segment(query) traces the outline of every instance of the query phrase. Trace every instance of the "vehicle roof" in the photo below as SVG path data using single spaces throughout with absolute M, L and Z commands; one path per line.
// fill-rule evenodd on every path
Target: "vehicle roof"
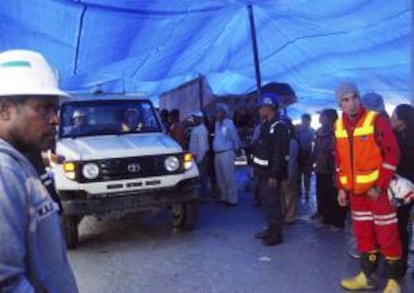
M 101 94 L 81 93 L 77 93 L 75 94 L 71 94 L 69 98 L 63 102 L 66 103 L 76 102 L 89 101 L 101 101 L 122 100 L 126 100 L 135 101 L 139 100 L 144 101 L 150 101 L 147 97 L 147 95 L 143 93 L 107 93 Z

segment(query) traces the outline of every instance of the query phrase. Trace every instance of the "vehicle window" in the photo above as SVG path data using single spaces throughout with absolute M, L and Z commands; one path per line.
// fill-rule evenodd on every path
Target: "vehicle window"
M 151 103 L 147 101 L 114 100 L 112 101 L 100 101 L 70 102 L 66 103 L 62 106 L 60 120 L 60 137 L 74 137 L 83 136 L 106 135 L 134 133 L 161 132 L 161 128 Z

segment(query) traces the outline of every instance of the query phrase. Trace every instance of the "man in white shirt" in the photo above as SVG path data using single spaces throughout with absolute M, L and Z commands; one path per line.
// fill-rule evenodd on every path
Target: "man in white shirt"
M 235 151 L 238 151 L 240 147 L 240 142 L 237 130 L 232 120 L 227 117 L 228 113 L 228 107 L 223 104 L 218 104 L 216 108 L 215 137 L 214 135 L 213 147 L 215 154 L 215 167 L 217 182 L 220 189 L 221 197 L 221 202 L 231 206 L 237 205 L 238 197 L 235 179 L 234 176 L 234 167 Z
M 203 199 L 206 199 L 208 195 L 207 178 L 207 160 L 208 158 L 207 153 L 209 149 L 208 132 L 206 127 L 203 122 L 203 113 L 200 111 L 196 111 L 192 113 L 191 118 L 194 126 L 193 127 L 190 135 L 189 150 L 194 157 L 198 167 L 200 176 L 200 194 Z

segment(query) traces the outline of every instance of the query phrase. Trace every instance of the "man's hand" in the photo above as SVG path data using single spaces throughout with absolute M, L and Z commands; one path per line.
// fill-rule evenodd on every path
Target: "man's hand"
M 348 200 L 346 191 L 342 189 L 339 189 L 337 198 L 338 202 L 339 205 L 343 207 L 346 207 L 348 204 Z
M 268 187 L 276 187 L 277 185 L 277 179 L 271 178 L 269 178 L 268 181 Z
M 372 187 L 368 190 L 367 195 L 367 196 L 373 200 L 377 200 L 377 199 L 381 194 L 381 189 L 379 187 L 375 186 L 373 187 Z
M 51 150 L 47 150 L 47 151 L 42 152 L 42 156 L 43 162 L 47 168 L 55 165 L 58 164 L 63 164 L 65 157 L 60 155 L 54 154 Z

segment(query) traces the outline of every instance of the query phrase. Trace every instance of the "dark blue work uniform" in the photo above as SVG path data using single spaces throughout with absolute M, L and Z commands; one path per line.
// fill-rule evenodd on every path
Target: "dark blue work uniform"
M 267 224 L 267 234 L 264 238 L 265 243 L 270 245 L 282 242 L 282 231 L 283 217 L 281 195 L 282 182 L 287 179 L 288 172 L 289 138 L 289 131 L 287 126 L 284 122 L 275 120 L 266 122 L 262 125 L 259 138 L 254 146 L 252 158 L 252 163 L 255 175 L 259 180 L 259 192 L 264 205 L 265 217 Z M 269 184 L 269 179 L 276 179 L 276 185 Z

